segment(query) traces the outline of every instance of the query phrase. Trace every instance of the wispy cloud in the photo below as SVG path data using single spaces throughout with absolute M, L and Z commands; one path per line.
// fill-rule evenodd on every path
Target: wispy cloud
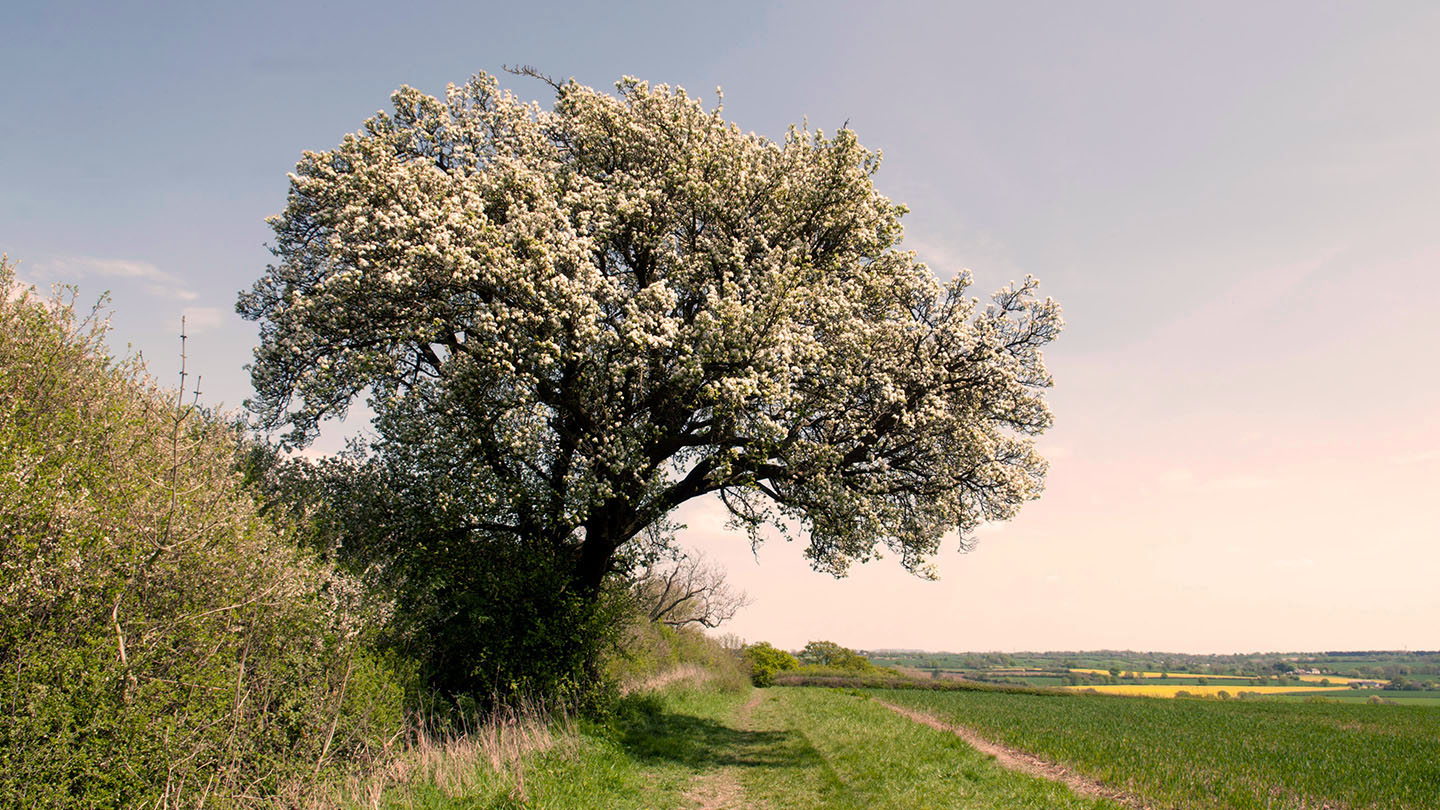
M 1016 279 L 1024 275 L 1013 259 L 1011 249 L 989 231 L 957 226 L 944 237 L 930 238 L 912 233 L 906 235 L 901 248 L 915 251 L 917 258 L 924 263 L 942 280 L 949 280 L 963 270 L 973 270 L 976 277 L 992 279 L 1007 276 Z
M 1167 485 L 1177 487 L 1185 487 L 1193 484 L 1195 480 L 1195 476 L 1189 469 L 1181 468 L 1176 468 L 1162 472 L 1158 477 L 1161 482 Z
M 1052 461 L 1071 458 L 1074 454 L 1071 446 L 1062 444 L 1043 444 L 1037 449 L 1041 455 L 1047 459 Z
M 1262 476 L 1247 474 L 1241 474 L 1218 479 L 1211 484 L 1212 488 L 1222 490 L 1256 490 L 1270 488 L 1276 483 L 1273 479 Z
M 1305 259 L 1282 265 L 1257 267 L 1209 295 L 1198 298 L 1187 312 L 1181 306 L 1174 309 L 1175 317 L 1156 324 L 1155 329 L 1133 332 L 1125 337 L 1130 348 L 1150 352 L 1158 345 L 1173 347 L 1186 346 L 1198 351 L 1214 352 L 1216 331 L 1228 330 L 1231 336 L 1246 334 L 1245 329 L 1231 326 L 1251 323 L 1278 301 L 1287 300 L 1311 278 L 1325 271 L 1349 246 L 1349 242 L 1338 242 L 1320 249 Z M 1252 441 L 1260 437 L 1251 433 L 1241 437 L 1242 441 Z
M 1010 524 L 1002 521 L 984 522 L 972 531 L 972 537 L 980 537 L 991 536 L 1005 532 Z
M 1188 490 L 1231 491 L 1251 491 L 1271 488 L 1278 483 L 1274 478 L 1252 474 L 1236 474 L 1216 478 L 1208 477 L 1197 477 L 1192 470 L 1184 468 L 1175 468 L 1160 473 L 1157 477 L 1161 483 L 1174 488 Z
M 1402 465 L 1422 464 L 1431 462 L 1440 461 L 1440 450 L 1430 450 L 1396 456 L 1391 459 L 1391 463 Z
M 19 296 L 32 285 L 16 273 L 0 291 L 0 300 L 7 300 Z
M 214 307 L 185 307 L 182 311 L 187 332 L 192 335 L 218 328 L 223 324 L 224 314 L 220 308 Z
M 7 265 L 12 272 L 12 277 L 8 288 L 0 291 L 6 299 L 19 296 L 32 288 L 41 293 L 45 292 L 45 285 L 38 281 L 30 274 L 31 264 L 22 262 L 7 258 Z
M 902 248 L 915 251 L 918 259 L 927 264 L 933 272 L 942 273 L 947 277 L 953 276 L 956 272 L 968 266 L 955 249 L 948 245 L 938 241 L 918 239 L 912 236 L 905 238 Z
M 1298 558 L 1294 559 L 1280 559 L 1272 560 L 1271 563 L 1274 567 L 1291 570 L 1312 568 L 1317 565 L 1316 561 L 1310 558 Z
M 185 301 L 195 300 L 198 295 L 186 287 L 181 279 L 160 269 L 152 263 L 126 259 L 70 256 L 53 258 L 33 265 L 36 271 L 53 281 L 72 282 L 84 277 L 100 277 L 133 280 L 140 283 L 149 294 L 157 296 Z

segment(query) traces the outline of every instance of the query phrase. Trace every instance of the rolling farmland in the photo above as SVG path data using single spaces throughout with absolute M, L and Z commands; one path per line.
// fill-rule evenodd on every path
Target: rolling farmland
M 1145 679 L 1196 679 L 1246 681 L 1252 680 L 1249 676 L 1227 675 L 1220 675 L 1200 673 L 1168 672 L 1164 673 L 1147 671 L 1134 673 Z M 1345 686 L 1353 682 L 1360 682 L 1364 679 L 1335 676 L 1309 675 L 1298 675 L 1297 679 L 1303 682 L 1317 684 L 1324 682 Z M 1072 672 L 1087 674 L 1102 675 L 1109 674 L 1107 670 L 1091 668 L 1073 668 Z
M 1376 706 L 1265 701 L 1142 700 L 1110 696 L 1033 695 L 975 691 L 872 690 L 871 695 L 975 731 L 995 741 L 1071 767 L 1081 773 L 1164 806 L 1194 810 L 1331 807 L 1415 810 L 1440 807 L 1440 708 L 1425 706 Z
M 1172 698 L 1182 693 L 1194 696 L 1208 696 L 1234 695 L 1241 692 L 1265 695 L 1304 695 L 1318 693 L 1351 692 L 1347 687 L 1293 686 L 1202 685 L 1194 685 L 1155 683 L 1138 684 L 1109 684 L 1067 687 L 1069 691 L 1093 692 L 1105 694 L 1141 697 Z

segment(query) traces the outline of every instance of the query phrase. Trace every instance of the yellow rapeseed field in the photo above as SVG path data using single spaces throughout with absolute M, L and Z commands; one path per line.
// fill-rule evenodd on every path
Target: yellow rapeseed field
M 1332 685 L 1347 685 L 1352 682 L 1367 679 L 1352 678 L 1337 676 L 1309 675 L 1294 676 L 1302 682 L 1318 684 L 1327 679 Z M 1211 680 L 1235 680 L 1250 681 L 1252 677 L 1229 675 L 1218 675 L 1199 673 L 1169 672 L 1169 676 L 1173 678 L 1205 678 Z M 1070 672 L 1089 674 L 1108 675 L 1108 670 L 1098 669 L 1076 668 Z M 1159 679 L 1163 674 L 1159 672 L 1144 672 L 1138 674 L 1147 679 Z
M 1137 696 L 1171 698 L 1181 691 L 1187 692 L 1192 695 L 1214 696 L 1223 690 L 1232 696 L 1242 692 L 1265 694 L 1302 693 L 1341 691 L 1348 690 L 1345 686 L 1320 687 L 1316 686 L 1301 687 L 1289 686 L 1203 685 L 1127 684 L 1115 685 L 1073 686 L 1065 688 L 1074 691 L 1084 691 L 1093 690 L 1100 693 Z

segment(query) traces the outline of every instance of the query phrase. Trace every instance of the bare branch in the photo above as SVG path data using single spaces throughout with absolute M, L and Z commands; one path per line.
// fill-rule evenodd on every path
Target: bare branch
M 713 629 L 731 619 L 742 608 L 751 603 L 746 593 L 732 589 L 726 581 L 723 570 L 711 563 L 702 554 L 691 557 L 680 557 L 664 567 L 648 566 L 633 586 L 633 591 L 643 607 L 649 620 L 676 627 L 694 624 Z
M 528 65 L 502 65 L 502 69 L 513 75 L 524 76 L 537 79 L 545 83 L 558 92 L 561 88 L 562 84 L 546 74 L 541 72 L 533 66 Z

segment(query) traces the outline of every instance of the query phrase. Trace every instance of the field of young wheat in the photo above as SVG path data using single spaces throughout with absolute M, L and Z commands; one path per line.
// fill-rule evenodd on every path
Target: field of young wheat
M 1160 700 L 1097 695 L 1036 695 L 962 691 L 869 690 L 875 697 L 935 716 L 944 722 L 972 729 L 990 739 L 1064 765 L 1094 779 L 1139 795 L 1149 804 L 1193 810 L 1249 810 L 1321 807 L 1384 810 L 1417 810 L 1440 807 L 1440 708 L 1429 706 L 1373 705 L 1263 701 Z

